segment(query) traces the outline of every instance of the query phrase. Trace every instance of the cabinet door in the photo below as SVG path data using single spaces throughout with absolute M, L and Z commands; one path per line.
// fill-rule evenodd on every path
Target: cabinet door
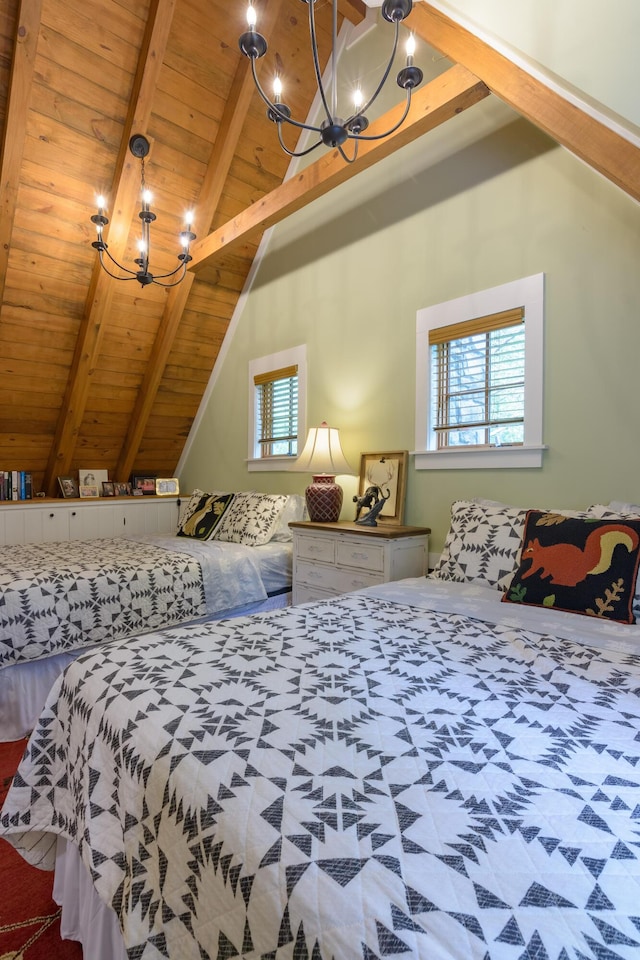
M 51 542 L 65 541 L 69 539 L 69 512 L 66 508 L 48 507 L 28 507 L 20 511 L 23 516 L 23 537 L 21 542 L 28 543 Z

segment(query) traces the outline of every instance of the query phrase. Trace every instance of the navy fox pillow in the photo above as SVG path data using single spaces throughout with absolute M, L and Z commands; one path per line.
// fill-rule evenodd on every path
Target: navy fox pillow
M 604 520 L 593 518 L 574 518 L 531 509 L 526 515 L 519 565 L 502 599 L 506 602 L 541 606 L 628 623 L 635 623 L 632 607 L 640 557 L 640 520 Z

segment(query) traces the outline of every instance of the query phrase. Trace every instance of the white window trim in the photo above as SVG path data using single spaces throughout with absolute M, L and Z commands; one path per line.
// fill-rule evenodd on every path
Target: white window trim
M 249 361 L 248 392 L 248 450 L 247 467 L 249 472 L 287 471 L 291 469 L 296 461 L 295 457 L 285 457 L 264 458 L 256 457 L 257 442 L 256 427 L 257 422 L 256 393 L 254 382 L 255 376 L 297 364 L 298 372 L 298 451 L 301 452 L 306 436 L 306 383 L 307 379 L 306 356 L 306 344 Z
M 417 470 L 497 468 L 529 468 L 542 466 L 542 455 L 546 447 L 542 442 L 543 408 L 544 298 L 544 274 L 540 273 L 492 288 L 419 310 L 416 321 L 416 402 L 414 463 Z M 525 310 L 525 430 L 524 443 L 520 446 L 470 449 L 460 448 L 438 451 L 436 436 L 429 423 L 431 371 L 428 338 L 431 329 L 510 309 L 522 305 Z

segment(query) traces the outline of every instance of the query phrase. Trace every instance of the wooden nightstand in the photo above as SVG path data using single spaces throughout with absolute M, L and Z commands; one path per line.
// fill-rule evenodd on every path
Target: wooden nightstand
M 427 570 L 428 547 L 430 528 L 380 524 L 376 527 L 364 527 L 351 522 L 324 523 L 307 521 L 290 522 L 293 538 L 293 604 L 334 596 L 368 586 L 409 577 L 424 575 Z

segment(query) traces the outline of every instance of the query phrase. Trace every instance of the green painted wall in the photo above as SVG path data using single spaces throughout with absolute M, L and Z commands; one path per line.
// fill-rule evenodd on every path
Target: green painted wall
M 183 491 L 199 487 L 292 492 L 303 490 L 308 478 L 296 473 L 248 473 L 247 468 L 247 367 L 250 359 L 306 342 L 308 350 L 308 425 L 325 420 L 340 429 L 346 456 L 357 469 L 361 452 L 414 449 L 415 311 L 425 306 L 540 272 L 546 273 L 545 411 L 544 441 L 549 447 L 540 470 L 415 471 L 411 459 L 408 474 L 406 522 L 433 527 L 432 549 L 440 551 L 447 529 L 450 503 L 454 498 L 480 496 L 522 505 L 579 507 L 612 499 L 640 500 L 640 432 L 638 392 L 640 351 L 640 207 L 628 196 L 497 103 L 477 106 L 437 131 L 305 209 L 276 228 L 229 343 L 179 474 Z M 345 490 L 343 517 L 351 519 L 356 479 L 340 480 Z

